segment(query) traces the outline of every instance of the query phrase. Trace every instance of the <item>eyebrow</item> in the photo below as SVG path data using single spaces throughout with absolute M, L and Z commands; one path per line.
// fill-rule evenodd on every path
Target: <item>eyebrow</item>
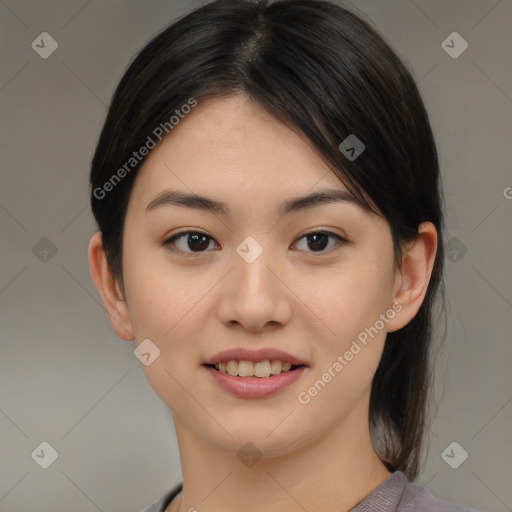
M 187 193 L 176 190 L 165 190 L 154 198 L 147 206 L 144 212 L 167 206 L 179 206 L 214 213 L 230 217 L 231 213 L 229 206 L 225 203 L 205 196 L 193 193 Z M 346 191 L 335 189 L 324 189 L 305 196 L 293 198 L 286 201 L 279 207 L 279 214 L 284 215 L 301 211 L 315 207 L 336 202 L 344 202 L 354 204 L 364 209 L 360 202 L 353 195 Z

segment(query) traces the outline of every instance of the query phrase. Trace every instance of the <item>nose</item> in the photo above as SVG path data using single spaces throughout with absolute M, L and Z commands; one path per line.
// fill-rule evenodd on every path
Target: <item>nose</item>
M 228 327 L 239 326 L 250 332 L 265 332 L 281 328 L 289 322 L 292 314 L 291 299 L 292 293 L 286 285 L 286 280 L 279 270 L 279 264 L 270 250 L 264 249 L 262 253 L 252 262 L 245 261 L 235 250 L 231 260 L 232 268 L 223 281 L 217 311 L 219 319 Z

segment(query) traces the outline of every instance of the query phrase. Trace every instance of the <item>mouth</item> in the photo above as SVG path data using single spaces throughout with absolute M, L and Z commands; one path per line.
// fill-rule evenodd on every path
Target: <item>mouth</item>
M 202 365 L 212 378 L 212 382 L 238 398 L 249 399 L 268 398 L 291 386 L 300 379 L 302 375 L 308 372 L 309 366 L 305 361 L 291 354 L 276 348 L 266 347 L 258 349 L 243 347 L 239 347 L 222 351 L 216 355 L 204 361 Z
M 233 360 L 228 361 L 202 365 L 221 373 L 229 375 L 233 377 L 248 378 L 256 378 L 261 379 L 296 371 L 301 368 L 305 368 L 307 364 L 293 364 L 287 361 L 275 360 L 265 360 L 256 362 L 244 360 Z
M 256 362 L 241 360 L 230 360 L 226 362 L 212 363 L 206 363 L 202 365 L 209 374 L 214 384 L 236 397 L 244 399 L 260 399 L 272 397 L 297 382 L 308 369 L 307 364 L 293 364 L 270 359 Z

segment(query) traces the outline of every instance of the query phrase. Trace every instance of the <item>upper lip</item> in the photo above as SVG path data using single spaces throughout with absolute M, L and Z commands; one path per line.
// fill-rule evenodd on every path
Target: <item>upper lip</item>
M 278 349 L 272 348 L 251 349 L 243 348 L 233 348 L 218 353 L 212 357 L 206 360 L 203 364 L 218 364 L 222 362 L 227 362 L 232 360 L 241 361 L 247 361 L 258 362 L 268 360 L 278 360 L 282 362 L 288 362 L 293 365 L 307 365 L 304 361 L 290 354 Z

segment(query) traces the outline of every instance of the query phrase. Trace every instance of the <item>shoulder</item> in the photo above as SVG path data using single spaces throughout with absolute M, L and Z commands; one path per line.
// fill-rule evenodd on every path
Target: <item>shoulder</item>
M 420 484 L 407 481 L 398 507 L 397 512 L 457 512 L 479 512 L 465 506 L 437 498 L 425 487 Z

